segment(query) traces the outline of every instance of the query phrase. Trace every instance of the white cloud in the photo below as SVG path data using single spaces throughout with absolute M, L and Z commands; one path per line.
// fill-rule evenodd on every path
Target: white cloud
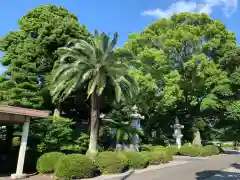
M 147 16 L 152 16 L 158 18 L 168 18 L 172 16 L 174 14 L 184 12 L 198 12 L 202 13 L 211 14 L 213 10 L 213 8 L 218 7 L 222 8 L 222 9 L 224 13 L 227 17 L 231 16 L 237 9 L 238 4 L 238 0 L 203 0 L 203 3 L 197 3 L 193 1 L 179 1 L 170 5 L 167 9 L 163 10 L 158 8 L 159 9 L 151 10 L 147 10 L 142 13 L 142 15 Z

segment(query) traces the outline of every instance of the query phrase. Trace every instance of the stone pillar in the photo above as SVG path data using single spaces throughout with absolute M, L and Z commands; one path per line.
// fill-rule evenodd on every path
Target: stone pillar
M 132 127 L 138 129 L 142 128 L 141 127 L 140 124 L 140 120 L 144 119 L 144 116 L 141 116 L 138 112 L 138 110 L 137 106 L 133 106 L 132 108 L 133 112 L 133 114 L 131 114 L 132 122 Z M 132 141 L 130 145 L 130 149 L 132 149 L 134 151 L 139 151 L 139 140 L 140 142 L 138 134 L 134 133 L 133 135 L 132 133 Z
M 29 131 L 30 119 L 30 117 L 26 117 L 26 120 L 23 125 L 23 129 L 21 137 L 21 142 L 19 152 L 17 165 L 16 174 L 12 174 L 11 177 L 13 179 L 18 179 L 23 178 L 27 175 L 23 174 L 24 163 L 25 159 L 25 154 L 27 146 L 28 135 Z
M 181 129 L 185 128 L 184 127 L 184 126 L 180 124 L 178 119 L 176 117 L 174 126 L 171 126 L 174 128 L 174 132 L 173 136 L 174 136 L 176 140 L 176 144 L 179 149 L 181 148 L 181 140 L 183 136 L 181 132 Z

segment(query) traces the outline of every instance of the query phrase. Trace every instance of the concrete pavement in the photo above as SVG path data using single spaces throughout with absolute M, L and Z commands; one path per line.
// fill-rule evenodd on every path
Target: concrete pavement
M 217 173 L 213 176 L 209 178 L 205 179 L 208 180 L 239 180 L 240 178 L 240 164 L 232 164 L 230 168 L 225 169 Z
M 232 155 L 222 155 L 210 157 L 209 159 L 201 159 L 192 161 L 188 163 L 176 166 L 163 168 L 164 169 L 146 171 L 142 173 L 134 173 L 128 177 L 124 178 L 113 178 L 110 180 L 206 180 L 212 176 L 223 173 L 225 173 L 221 171 L 227 168 L 230 168 L 232 164 L 235 164 L 240 162 L 240 157 L 239 153 L 238 155 L 230 154 Z M 229 177 L 233 180 L 238 180 L 238 179 L 237 175 L 240 173 L 236 172 L 234 177 Z M 220 179 L 221 178 L 218 179 L 228 180 L 225 174 L 225 179 L 224 176 Z M 232 169 L 228 169 L 228 170 L 233 172 L 233 168 L 238 169 L 239 168 L 233 167 L 232 168 Z M 217 180 L 215 179 L 208 179 L 211 180 Z

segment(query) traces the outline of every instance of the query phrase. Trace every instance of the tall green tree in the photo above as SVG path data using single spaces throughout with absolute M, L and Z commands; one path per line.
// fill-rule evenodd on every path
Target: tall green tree
M 99 129 L 99 114 L 100 96 L 102 96 L 106 87 L 111 87 L 115 92 L 117 102 L 123 99 L 127 100 L 132 97 L 138 90 L 136 83 L 131 77 L 128 72 L 128 67 L 120 60 L 120 54 L 117 55 L 113 50 L 117 42 L 117 33 L 115 33 L 113 39 L 104 33 L 100 33 L 96 30 L 94 36 L 86 41 L 82 40 L 74 40 L 68 43 L 66 47 L 62 48 L 64 52 L 60 60 L 60 64 L 56 64 L 56 68 L 53 72 L 52 85 L 51 93 L 54 99 L 65 98 L 69 96 L 73 92 L 77 90 L 81 87 L 85 87 L 88 96 L 91 100 L 91 125 L 90 140 L 88 154 L 95 155 L 97 152 L 97 144 Z
M 225 111 L 224 117 L 217 125 L 223 132 L 222 138 L 229 141 L 230 140 L 239 141 L 240 135 L 240 82 L 240 48 L 238 47 L 237 46 L 236 50 L 227 52 L 225 56 L 220 59 L 221 64 L 224 69 L 228 74 L 231 86 L 232 94 L 226 98 L 225 99 L 224 103 L 225 107 L 226 107 L 224 113 Z
M 1 60 L 1 64 L 8 68 L 0 78 L 0 98 L 1 102 L 10 105 L 32 108 L 43 109 L 52 109 L 51 100 L 49 98 L 48 91 L 45 84 L 45 76 L 52 70 L 54 62 L 58 59 L 59 55 L 57 51 L 58 48 L 63 46 L 72 38 L 86 39 L 89 35 L 88 31 L 84 26 L 79 25 L 77 17 L 73 14 L 69 12 L 64 8 L 53 5 L 43 5 L 31 10 L 19 20 L 19 30 L 15 31 L 10 31 L 7 35 L 0 39 L 0 50 L 4 52 L 4 55 Z
M 155 80 L 157 87 L 154 101 L 156 101 L 155 109 L 152 113 L 152 117 L 155 122 L 150 124 L 158 125 L 156 121 L 160 121 L 166 117 L 170 120 L 176 119 L 172 116 L 179 116 L 181 123 L 185 123 L 185 135 L 195 132 L 201 129 L 211 121 L 215 121 L 223 115 L 224 105 L 222 100 L 226 97 L 231 95 L 231 91 L 229 78 L 221 59 L 228 52 L 232 52 L 236 47 L 236 38 L 234 34 L 226 29 L 225 25 L 218 20 L 214 20 L 205 14 L 193 13 L 183 13 L 174 15 L 169 19 L 161 19 L 151 24 L 140 33 L 135 33 L 130 35 L 129 39 L 124 48 L 134 53 L 137 58 L 135 62 L 130 64 L 145 74 L 150 74 Z M 150 117 L 149 122 L 152 122 Z

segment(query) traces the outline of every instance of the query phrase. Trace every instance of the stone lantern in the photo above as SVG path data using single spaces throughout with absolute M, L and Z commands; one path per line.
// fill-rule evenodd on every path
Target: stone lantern
M 176 144 L 179 149 L 181 148 L 181 140 L 183 136 L 181 132 L 181 129 L 185 128 L 184 127 L 184 126 L 180 124 L 178 118 L 176 117 L 174 126 L 172 126 L 174 130 L 174 132 L 173 136 L 174 136 L 176 140 Z
M 144 120 L 144 116 L 141 116 L 138 111 L 138 109 L 136 105 L 135 104 L 132 108 L 133 113 L 131 114 L 132 122 L 132 127 L 134 128 L 141 129 L 140 122 L 143 118 Z M 139 144 L 140 142 L 139 137 L 137 133 L 133 133 L 132 136 L 132 141 L 130 145 L 130 148 L 135 151 L 139 151 Z

